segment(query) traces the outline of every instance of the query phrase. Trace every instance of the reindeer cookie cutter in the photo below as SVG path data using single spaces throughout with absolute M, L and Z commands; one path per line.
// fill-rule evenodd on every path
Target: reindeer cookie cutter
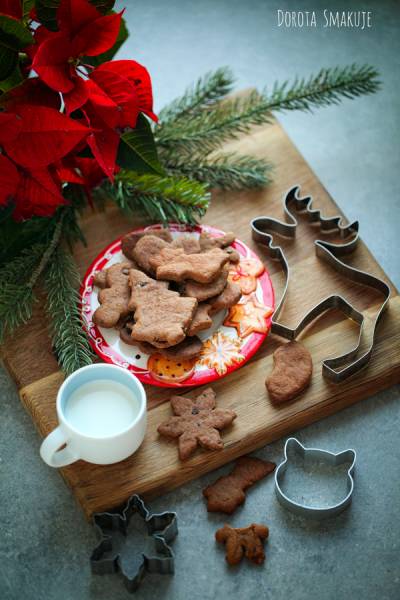
M 352 267 L 341 261 L 339 257 L 351 253 L 356 247 L 359 240 L 359 222 L 355 221 L 347 225 L 342 225 L 342 216 L 322 217 L 320 210 L 312 208 L 312 196 L 298 197 L 300 186 L 296 185 L 286 193 L 283 203 L 284 212 L 287 223 L 264 215 L 251 220 L 252 236 L 255 241 L 265 246 L 270 257 L 279 260 L 286 278 L 282 295 L 272 316 L 271 332 L 292 341 L 314 320 L 329 309 L 339 309 L 349 318 L 357 322 L 360 329 L 357 345 L 348 352 L 340 356 L 322 361 L 322 375 L 335 383 L 340 383 L 367 365 L 372 355 L 378 323 L 389 302 L 390 288 L 386 282 L 368 273 Z M 351 240 L 342 244 L 335 244 L 319 239 L 315 240 L 316 255 L 349 280 L 374 288 L 385 297 L 376 317 L 370 345 L 362 355 L 357 358 L 361 344 L 365 316 L 344 298 L 336 294 L 327 297 L 312 308 L 293 329 L 278 322 L 287 293 L 290 279 L 290 267 L 282 248 L 273 244 L 273 237 L 269 232 L 295 239 L 298 222 L 290 208 L 293 204 L 296 211 L 305 211 L 311 222 L 319 223 L 321 232 L 336 232 L 345 240 L 353 235 Z
M 335 516 L 344 510 L 351 502 L 354 489 L 354 474 L 356 459 L 356 451 L 352 449 L 348 449 L 336 454 L 329 451 L 318 448 L 308 448 L 304 446 L 295 438 L 291 437 L 286 441 L 284 449 L 284 460 L 280 463 L 275 472 L 275 490 L 277 498 L 281 505 L 297 515 L 313 519 L 322 519 Z M 338 503 L 323 507 L 307 505 L 296 501 L 283 491 L 284 477 L 285 472 L 290 461 L 288 453 L 290 447 L 304 462 L 309 459 L 322 462 L 326 465 L 336 467 L 344 463 L 349 463 L 346 480 L 347 490 L 345 495 Z

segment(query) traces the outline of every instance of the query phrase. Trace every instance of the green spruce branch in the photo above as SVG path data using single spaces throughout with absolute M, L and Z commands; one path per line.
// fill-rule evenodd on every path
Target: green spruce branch
M 264 187 L 270 183 L 271 177 L 272 166 L 265 161 L 251 156 L 230 154 L 222 154 L 215 157 L 202 159 L 200 158 L 196 161 L 191 162 L 190 160 L 175 163 L 171 162 L 167 165 L 169 172 L 174 175 L 178 175 L 188 177 L 210 185 L 210 187 L 225 190 L 240 190 Z
M 52 255 L 52 260 L 48 263 L 44 278 L 44 282 L 47 295 L 46 309 L 49 316 L 53 347 L 60 365 L 65 373 L 69 374 L 79 368 L 92 363 L 93 355 L 86 335 L 83 330 L 79 307 L 79 295 L 77 289 L 79 285 L 79 274 L 72 256 L 60 244 Z
M 194 224 L 207 210 L 210 199 L 210 194 L 205 185 L 200 182 L 183 177 L 171 177 L 148 174 L 141 174 L 131 171 L 122 171 L 116 175 L 114 186 L 107 186 L 105 190 L 122 210 L 129 214 L 140 211 L 153 221 L 166 223 L 170 221 L 176 221 L 187 224 Z
M 266 90 L 262 95 L 255 91 L 244 97 L 229 99 L 212 109 L 190 115 L 184 120 L 173 120 L 161 125 L 155 129 L 155 136 L 163 158 L 167 163 L 175 158 L 185 156 L 204 156 L 220 147 L 223 143 L 249 132 L 253 126 L 272 122 L 272 112 L 295 110 L 309 111 L 314 108 L 336 104 L 343 98 L 355 98 L 363 94 L 373 93 L 379 88 L 378 73 L 373 67 L 352 65 L 342 68 L 322 69 L 318 74 L 307 79 L 296 79 L 291 85 L 287 82 L 275 85 L 270 93 Z
M 174 123 L 178 120 L 182 120 L 186 118 L 190 115 L 195 115 L 207 108 L 209 109 L 232 91 L 234 80 L 233 72 L 227 67 L 222 67 L 198 79 L 196 83 L 186 89 L 182 96 L 174 100 L 168 105 L 160 111 L 159 116 L 160 122 L 162 127 L 168 123 Z

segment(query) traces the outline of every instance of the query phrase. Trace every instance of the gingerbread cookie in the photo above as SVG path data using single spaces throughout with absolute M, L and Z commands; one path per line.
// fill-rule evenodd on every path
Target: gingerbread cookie
M 271 401 L 277 404 L 283 403 L 291 400 L 297 397 L 301 392 L 307 388 L 311 380 L 313 367 L 311 354 L 305 347 L 296 341 L 292 341 L 281 346 L 273 353 L 274 366 L 272 372 L 266 380 L 266 385 Z
M 160 424 L 158 428 L 159 433 L 169 438 L 178 438 L 179 444 L 179 455 L 182 460 L 186 460 L 196 449 L 197 445 L 213 450 L 220 450 L 224 447 L 219 431 L 230 425 L 237 416 L 235 412 L 229 409 L 216 409 L 215 394 L 212 388 L 208 388 L 194 400 L 181 396 L 172 396 L 171 405 L 175 416 L 171 416 L 168 420 Z
M 214 280 L 207 284 L 203 284 L 189 280 L 184 283 L 181 288 L 181 292 L 183 295 L 196 298 L 199 302 L 203 302 L 220 294 L 225 288 L 227 284 L 229 269 L 229 265 L 224 265 L 219 275 Z
M 106 287 L 100 290 L 98 297 L 100 305 L 93 314 L 93 320 L 97 325 L 108 328 L 116 325 L 121 317 L 129 313 L 129 307 L 128 307 L 130 296 L 129 279 L 129 271 L 131 264 L 128 262 L 113 265 L 107 269 L 106 278 Z
M 151 260 L 159 255 L 160 251 L 166 248 L 170 248 L 170 244 L 159 237 L 152 235 L 145 235 L 138 240 L 132 251 L 132 256 L 141 269 L 142 269 L 148 274 L 155 275 L 155 270 L 153 267 Z
M 168 348 L 157 348 L 146 342 L 137 342 L 138 346 L 144 353 L 152 355 L 157 353 L 165 357 L 176 361 L 183 360 L 190 360 L 197 357 L 201 352 L 203 345 L 201 341 L 198 337 L 194 336 L 195 337 L 186 337 L 183 341 L 176 345 Z
M 157 279 L 163 279 L 181 282 L 190 279 L 200 283 L 209 283 L 218 276 L 222 268 L 228 261 L 229 257 L 223 250 L 216 248 L 204 253 L 196 254 L 185 254 L 184 250 L 180 248 L 173 248 L 169 247 L 162 248 L 158 255 L 153 255 L 149 258 L 149 262 L 152 268 L 156 269 Z
M 205 231 L 200 234 L 199 242 L 202 252 L 218 247 L 224 249 L 228 254 L 231 262 L 236 263 L 240 260 L 240 256 L 238 252 L 230 246 L 235 241 L 235 236 L 231 231 L 219 237 L 213 237 Z
M 107 270 L 105 269 L 96 273 L 95 274 L 93 280 L 93 285 L 98 287 L 101 289 L 103 289 L 107 287 L 106 277 L 107 275 Z
M 148 342 L 158 348 L 173 346 L 184 340 L 190 324 L 197 307 L 197 301 L 193 298 L 181 297 L 177 292 L 166 289 L 157 282 L 138 270 L 131 269 L 129 273 L 129 280 L 131 287 L 131 295 L 128 306 L 130 311 L 134 311 L 135 317 L 135 323 L 132 328 L 131 336 L 136 340 Z M 137 246 L 146 239 L 142 237 Z
M 153 355 L 149 358 L 147 366 L 149 370 L 155 379 L 165 383 L 175 383 L 185 381 L 193 374 L 196 361 L 196 359 L 178 359 L 176 360 L 162 356 L 162 355 L 158 353 Z
M 203 490 L 203 494 L 207 501 L 207 510 L 210 512 L 222 512 L 228 514 L 232 514 L 238 506 L 244 503 L 246 496 L 244 492 L 255 483 L 269 474 L 272 473 L 276 466 L 275 463 L 269 462 L 256 458 L 244 456 L 238 459 L 234 468 L 229 475 L 221 477 Z
M 153 237 L 157 237 L 167 242 L 172 242 L 172 237 L 170 231 L 167 229 L 161 229 L 159 230 L 152 230 L 140 232 L 133 232 L 126 235 L 122 238 L 121 243 L 121 249 L 123 253 L 127 258 L 132 259 L 133 257 L 133 250 L 139 240 L 145 236 L 152 235 Z
M 193 236 L 186 235 L 184 236 L 180 236 L 176 238 L 172 241 L 171 246 L 177 248 L 182 248 L 186 254 L 192 254 L 201 252 L 201 248 L 198 239 Z
M 222 293 L 206 302 L 202 302 L 198 306 L 188 330 L 188 335 L 195 335 L 201 331 L 208 329 L 212 324 L 212 320 L 211 316 L 223 309 L 229 308 L 238 302 L 241 297 L 241 290 L 239 286 L 230 282 L 228 282 Z
M 252 562 L 259 565 L 265 561 L 264 542 L 268 537 L 269 533 L 268 527 L 258 524 L 253 524 L 244 528 L 236 528 L 226 525 L 218 530 L 215 535 L 216 541 L 225 545 L 226 549 L 226 561 L 231 565 L 239 564 L 244 556 Z
M 209 314 L 211 309 L 211 304 L 202 302 L 198 305 L 193 317 L 192 321 L 188 329 L 188 335 L 193 336 L 200 332 L 209 328 L 212 324 L 212 320 Z

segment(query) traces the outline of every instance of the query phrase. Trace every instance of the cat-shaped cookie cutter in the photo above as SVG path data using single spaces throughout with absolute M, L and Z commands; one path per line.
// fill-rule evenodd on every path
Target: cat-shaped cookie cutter
M 342 226 L 342 216 L 323 218 L 319 209 L 312 209 L 312 196 L 298 198 L 300 186 L 296 185 L 287 192 L 283 202 L 284 212 L 288 222 L 284 222 L 268 216 L 261 216 L 251 220 L 252 236 L 255 241 L 265 246 L 271 258 L 279 260 L 286 277 L 284 288 L 279 302 L 272 317 L 271 332 L 289 340 L 294 340 L 314 320 L 329 309 L 339 309 L 348 317 L 357 322 L 360 328 L 359 338 L 356 346 L 348 352 L 340 356 L 324 360 L 322 364 L 322 372 L 325 377 L 336 383 L 341 382 L 353 375 L 368 364 L 374 348 L 377 325 L 389 301 L 390 289 L 386 282 L 370 274 L 352 267 L 341 261 L 338 257 L 351 253 L 355 249 L 359 239 L 358 231 L 359 227 L 358 221 Z M 288 290 L 290 275 L 289 264 L 281 247 L 273 245 L 273 237 L 268 231 L 291 238 L 295 238 L 298 222 L 290 208 L 293 203 L 297 211 L 306 211 L 311 222 L 319 223 L 321 232 L 338 232 L 343 239 L 353 236 L 351 240 L 342 244 L 335 244 L 318 239 L 314 241 L 317 256 L 325 261 L 344 277 L 350 280 L 373 288 L 385 296 L 375 320 L 371 344 L 361 356 L 356 358 L 360 348 L 363 330 L 364 316 L 342 296 L 335 294 L 324 299 L 311 309 L 293 329 L 278 322 Z
M 351 503 L 354 486 L 354 480 L 353 478 L 356 460 L 356 452 L 351 448 L 336 454 L 322 449 L 304 447 L 296 438 L 292 437 L 286 441 L 284 449 L 284 461 L 280 463 L 275 472 L 275 489 L 276 495 L 279 501 L 285 508 L 298 515 L 313 519 L 322 519 L 332 517 L 340 513 Z M 301 504 L 293 500 L 283 491 L 282 486 L 285 471 L 290 460 L 288 453 L 289 448 L 293 449 L 304 461 L 307 458 L 323 462 L 330 466 L 338 466 L 344 463 L 351 463 L 347 471 L 347 494 L 340 502 L 330 506 L 320 507 Z

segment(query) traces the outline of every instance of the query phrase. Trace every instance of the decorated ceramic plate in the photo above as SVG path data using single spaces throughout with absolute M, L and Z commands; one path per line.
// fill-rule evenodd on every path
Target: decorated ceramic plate
M 117 329 L 97 327 L 92 318 L 98 305 L 98 289 L 93 282 L 94 276 L 97 272 L 126 259 L 121 250 L 121 237 L 102 251 L 89 268 L 85 276 L 80 290 L 83 321 L 91 344 L 95 352 L 105 361 L 128 369 L 144 383 L 167 387 L 182 387 L 203 385 L 223 377 L 245 364 L 254 354 L 267 336 L 274 307 L 274 295 L 271 280 L 263 264 L 254 252 L 238 239 L 232 245 L 240 255 L 240 263 L 230 265 L 229 279 L 241 285 L 242 297 L 237 304 L 214 315 L 212 327 L 197 334 L 203 343 L 201 354 L 195 359 L 173 361 L 158 354 L 148 355 L 136 346 L 128 345 L 121 340 Z M 193 235 L 197 238 L 203 230 L 213 237 L 221 236 L 225 232 L 209 226 L 188 227 L 170 224 L 169 228 L 174 238 L 183 235 Z M 161 229 L 161 225 L 153 225 L 135 231 L 139 232 Z

